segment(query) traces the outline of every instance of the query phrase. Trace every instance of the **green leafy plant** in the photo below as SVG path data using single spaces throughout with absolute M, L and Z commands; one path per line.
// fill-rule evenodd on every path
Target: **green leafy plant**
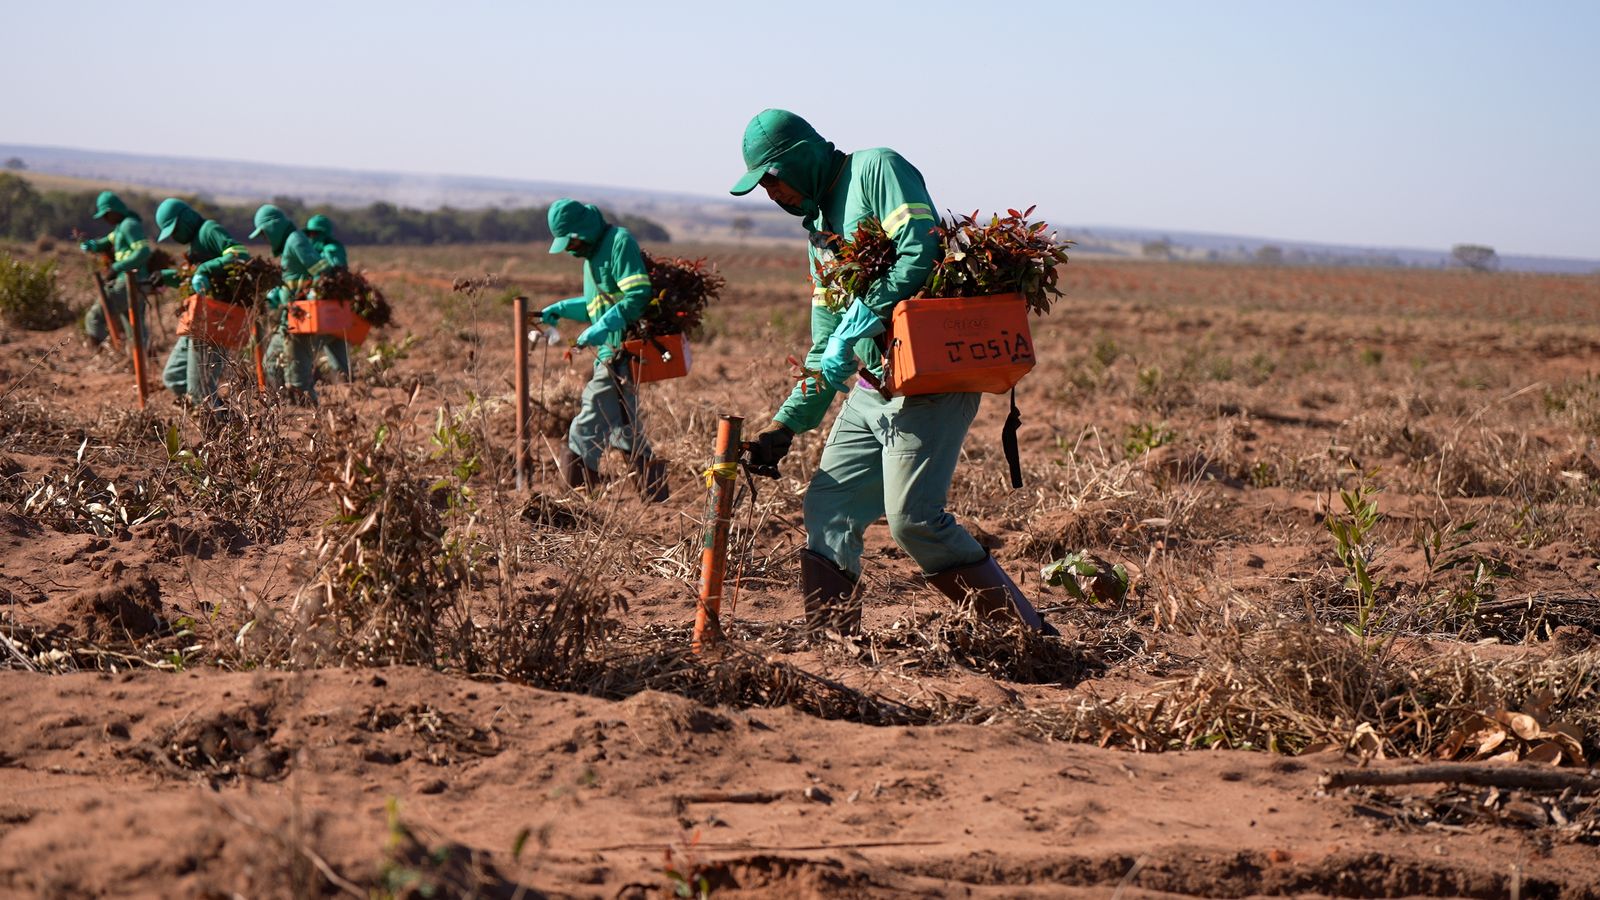
M 1053 562 L 1041 570 L 1041 579 L 1045 584 L 1063 588 L 1075 599 L 1090 602 L 1119 602 L 1126 597 L 1130 584 L 1129 573 L 1124 565 L 1111 563 L 1085 549 L 1068 555 Z
M 383 339 L 374 341 L 367 353 L 366 360 L 369 365 L 368 372 L 376 379 L 382 379 L 400 361 L 406 358 L 417 342 L 417 336 L 408 332 L 400 342 L 393 342 Z
M 260 303 L 266 292 L 281 282 L 281 269 L 277 262 L 266 258 L 253 256 L 241 259 L 236 258 L 224 266 L 222 276 L 213 280 L 211 295 L 217 301 L 240 306 L 253 307 Z
M 1169 443 L 1176 437 L 1175 433 L 1166 427 L 1149 423 L 1139 423 L 1129 427 L 1123 447 L 1127 457 L 1132 458 L 1140 456 Z
M 1433 605 L 1446 622 L 1463 617 L 1475 623 L 1482 604 L 1495 600 L 1497 582 L 1507 571 L 1503 563 L 1470 550 L 1477 521 L 1437 523 L 1430 520 L 1418 524 L 1414 530 L 1414 539 L 1424 553 L 1424 577 L 1416 592 L 1422 600 Z
M 707 306 L 718 297 L 726 282 L 714 265 L 701 258 L 656 257 L 649 254 L 643 254 L 647 272 L 654 295 L 641 318 L 629 330 L 629 337 L 642 338 L 677 333 L 698 337 Z
M 1356 604 L 1355 622 L 1346 624 L 1347 631 L 1364 640 L 1370 637 L 1378 624 L 1377 595 L 1381 581 L 1377 561 L 1378 551 L 1373 534 L 1382 517 L 1375 496 L 1382 491 L 1370 481 L 1376 471 L 1367 471 L 1354 489 L 1344 489 L 1339 492 L 1342 510 L 1330 510 L 1325 523 L 1335 541 L 1335 554 L 1346 571 L 1345 588 L 1355 594 Z
M 896 259 L 896 247 L 877 218 L 870 217 L 861 221 L 848 241 L 843 240 L 841 235 L 827 234 L 822 237 L 827 247 L 818 255 L 817 283 L 822 290 L 822 304 L 831 311 L 840 312 L 855 298 L 864 296 L 872 283 L 887 274 Z
M 1034 206 L 1022 211 L 1008 208 L 1006 216 L 995 215 L 981 223 L 978 212 L 943 220 L 932 230 L 941 248 L 922 291 L 924 296 L 941 298 L 974 297 L 1020 292 L 1032 313 L 1045 314 L 1062 293 L 1058 288 L 1058 267 L 1068 262 L 1067 249 L 1073 242 L 1059 239 L 1046 222 L 1028 222 Z M 854 298 L 864 295 L 871 284 L 890 270 L 896 258 L 895 246 L 877 219 L 864 219 L 847 242 L 839 235 L 825 235 L 829 249 L 818 257 L 816 281 L 823 291 L 823 304 L 837 313 Z
M 331 270 L 318 281 L 316 290 L 319 296 L 336 299 L 350 300 L 353 311 L 375 327 L 387 326 L 392 320 L 392 309 L 381 290 L 371 283 L 363 273 L 340 267 Z
M 56 281 L 56 263 L 52 260 L 31 264 L 8 255 L 0 259 L 0 318 L 13 327 L 32 330 L 51 330 L 71 322 L 75 317 L 75 311 L 59 298 Z

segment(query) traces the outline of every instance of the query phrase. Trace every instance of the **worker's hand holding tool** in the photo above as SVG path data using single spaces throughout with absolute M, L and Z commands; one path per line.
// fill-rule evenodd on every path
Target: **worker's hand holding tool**
M 748 471 L 752 474 L 776 479 L 780 476 L 778 465 L 790 450 L 794 433 L 781 424 L 774 427 L 760 434 L 755 441 L 742 442 L 741 449 L 745 456 L 744 462 Z

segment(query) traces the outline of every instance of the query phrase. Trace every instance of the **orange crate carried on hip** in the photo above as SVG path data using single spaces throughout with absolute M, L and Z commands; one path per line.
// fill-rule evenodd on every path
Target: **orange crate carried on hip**
M 354 315 L 350 301 L 318 299 L 292 301 L 289 309 L 288 330 L 290 334 L 305 335 L 341 335 L 353 325 Z
M 633 380 L 638 383 L 644 383 L 682 377 L 688 373 L 691 363 L 689 343 L 680 332 L 626 341 L 621 345 L 628 358 Z
M 969 298 L 928 298 L 904 300 L 895 306 L 888 333 L 886 388 L 893 395 L 916 395 L 952 392 L 1002 393 L 1012 388 L 1036 363 L 1028 324 L 1026 303 L 1020 294 L 1013 293 Z
M 358 313 L 352 312 L 352 324 L 339 334 L 350 346 L 359 346 L 366 340 L 372 327 L 369 321 Z
M 251 334 L 250 308 L 226 303 L 204 295 L 191 295 L 186 300 L 177 325 L 177 334 L 208 342 L 227 349 L 238 349 L 246 344 Z

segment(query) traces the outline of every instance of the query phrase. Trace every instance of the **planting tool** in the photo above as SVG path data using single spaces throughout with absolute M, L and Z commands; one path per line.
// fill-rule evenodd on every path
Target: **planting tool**
M 518 295 L 513 300 L 514 379 L 517 416 L 515 430 L 515 486 L 518 491 L 525 489 L 529 460 L 528 431 L 529 405 L 527 343 L 520 339 L 527 325 L 527 296 Z
M 139 285 L 136 277 L 131 271 L 124 274 L 127 293 L 133 363 L 139 406 L 142 411 L 146 407 L 147 389 L 145 374 L 144 344 L 141 320 L 139 313 L 141 297 Z
M 106 291 L 106 283 L 99 271 L 95 270 L 92 274 L 97 286 L 99 301 L 103 318 L 106 323 L 108 333 L 113 349 L 121 351 L 122 341 L 120 327 L 116 317 L 112 315 Z
M 700 582 L 700 592 L 693 635 L 693 650 L 698 654 L 706 644 L 714 644 L 721 638 L 720 607 L 726 568 L 727 547 L 741 447 L 740 435 L 743 418 L 738 416 L 720 415 L 718 422 L 714 462 L 704 473 L 710 495 L 708 516 L 704 534 Z

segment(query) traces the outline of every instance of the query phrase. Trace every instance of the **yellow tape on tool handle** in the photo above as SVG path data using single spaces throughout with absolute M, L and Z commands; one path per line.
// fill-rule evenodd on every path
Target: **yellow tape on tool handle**
M 738 462 L 723 462 L 713 464 L 702 473 L 708 489 L 714 486 L 714 480 L 718 478 L 726 480 L 733 480 L 737 478 Z

